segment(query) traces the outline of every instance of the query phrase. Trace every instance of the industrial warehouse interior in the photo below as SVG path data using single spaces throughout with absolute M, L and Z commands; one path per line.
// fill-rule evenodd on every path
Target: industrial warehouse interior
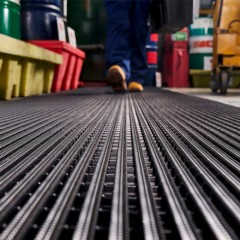
M 240 0 L 41 0 L 0 0 L 0 240 L 6 240 L 48 240 L 56 239 L 63 240 L 143 239 L 186 240 L 235 240 L 240 239 L 240 27 Z M 143 41 L 144 47 L 139 48 L 145 66 L 137 71 L 132 71 L 130 75 L 141 76 L 145 79 L 131 87 L 132 81 L 123 65 L 108 64 L 109 52 L 112 46 L 107 43 L 112 36 L 109 32 L 114 23 L 109 20 L 112 15 L 116 21 L 123 20 L 120 25 L 127 26 L 125 17 L 118 19 L 116 12 L 108 11 L 110 5 L 118 6 L 121 14 L 125 8 L 131 20 L 134 9 L 145 3 L 149 4 L 149 11 L 145 22 L 147 33 Z M 131 54 L 128 66 L 134 69 L 136 54 Z M 120 38 L 113 43 L 120 48 Z M 127 47 L 119 50 L 122 56 Z M 114 75 L 109 73 L 114 66 Z M 133 41 L 134 47 L 141 45 Z M 113 33 L 117 31 L 116 24 Z

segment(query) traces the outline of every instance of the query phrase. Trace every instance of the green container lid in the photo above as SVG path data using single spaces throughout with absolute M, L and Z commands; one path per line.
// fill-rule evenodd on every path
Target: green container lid
M 9 1 L 5 0 L 0 0 L 0 33 L 10 36 L 17 39 L 21 39 L 20 18 L 20 7 L 19 0 L 13 0 Z

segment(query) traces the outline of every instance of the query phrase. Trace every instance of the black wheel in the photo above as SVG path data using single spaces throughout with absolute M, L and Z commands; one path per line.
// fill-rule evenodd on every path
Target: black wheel
M 216 74 L 212 74 L 211 76 L 210 83 L 210 87 L 212 91 L 212 92 L 216 93 L 219 88 L 219 84 Z
M 218 88 L 219 90 L 219 85 L 217 81 L 216 80 L 214 81 L 211 80 L 210 83 L 210 87 L 213 93 L 214 91 L 214 93 L 217 92 Z
M 212 92 L 215 93 L 216 93 L 218 89 L 212 89 Z
M 220 93 L 224 95 L 227 93 L 227 90 L 229 82 L 230 77 L 228 72 L 226 71 L 221 71 L 220 76 Z

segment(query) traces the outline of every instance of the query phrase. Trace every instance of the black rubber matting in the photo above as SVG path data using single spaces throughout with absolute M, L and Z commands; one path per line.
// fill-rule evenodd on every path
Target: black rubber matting
M 148 89 L 144 93 L 126 94 L 113 94 L 108 88 L 84 89 L 57 94 L 14 100 L 8 102 L 0 101 L 0 123 L 1 141 L 0 146 L 1 180 L 0 189 L 1 195 L 0 205 L 1 209 L 0 220 L 1 239 L 139 239 L 239 239 L 240 211 L 240 109 L 222 104 L 184 95 L 156 89 Z

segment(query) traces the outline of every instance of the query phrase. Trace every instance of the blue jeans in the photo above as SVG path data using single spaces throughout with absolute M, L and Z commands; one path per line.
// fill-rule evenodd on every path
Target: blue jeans
M 105 4 L 108 18 L 107 29 L 106 56 L 106 60 L 108 68 L 113 65 L 117 65 L 121 66 L 124 71 L 126 75 L 127 82 L 134 81 L 141 83 L 145 82 L 144 81 L 144 77 L 146 73 L 147 69 L 146 56 L 146 42 L 148 34 L 148 30 L 147 19 L 148 19 L 150 2 L 149 0 L 105 0 Z

